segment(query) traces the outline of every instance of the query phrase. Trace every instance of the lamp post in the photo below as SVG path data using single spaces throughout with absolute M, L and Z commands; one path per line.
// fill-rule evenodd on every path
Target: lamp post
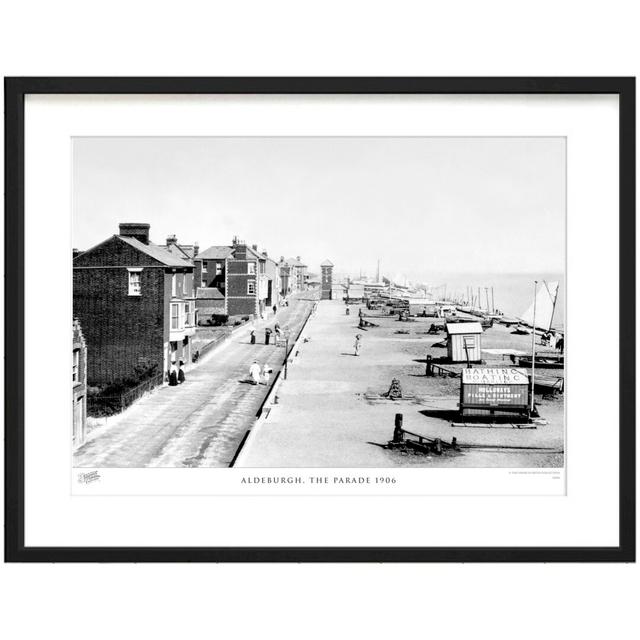
M 288 366 L 288 360 L 289 346 L 288 348 L 290 332 L 289 328 L 286 325 L 283 330 L 283 334 L 285 338 L 285 348 L 284 371 L 284 379 L 287 380 Z

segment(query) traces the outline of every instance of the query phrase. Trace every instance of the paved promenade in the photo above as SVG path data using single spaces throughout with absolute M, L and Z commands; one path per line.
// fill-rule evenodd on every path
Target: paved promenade
M 273 326 L 275 316 L 271 315 L 257 325 L 257 345 L 251 345 L 249 341 L 249 328 L 242 329 L 223 345 L 206 354 L 187 374 L 186 382 L 178 387 L 163 386 L 146 395 L 120 415 L 109 419 L 106 425 L 93 428 L 86 442 L 74 455 L 74 467 L 228 467 L 246 432 L 254 422 L 256 413 L 268 391 L 265 385 L 255 386 L 246 382 L 250 364 L 256 358 L 262 366 L 266 361 L 274 370 L 272 380 L 284 360 L 284 347 L 264 346 L 264 326 Z M 288 325 L 294 338 L 309 312 L 314 302 L 302 300 L 292 300 L 291 306 L 278 310 L 277 319 L 283 328 Z
M 370 318 L 378 327 L 367 330 L 358 329 L 358 306 L 351 306 L 351 315 L 345 315 L 345 304 L 335 301 L 320 301 L 316 314 L 311 317 L 303 333 L 310 341 L 301 345 L 294 365 L 289 370 L 288 378 L 277 391 L 278 403 L 251 433 L 234 466 L 245 467 L 371 467 L 426 466 L 515 467 L 562 466 L 563 400 L 540 401 L 541 415 L 549 419 L 549 425 L 533 430 L 504 429 L 452 429 L 450 412 L 457 410 L 460 379 L 426 378 L 424 360 L 426 352 L 438 357 L 443 352 L 434 346 L 443 337 L 426 335 L 431 319 L 402 324 L 394 318 Z M 453 457 L 408 456 L 382 447 L 392 438 L 395 413 L 403 413 L 405 429 L 430 437 L 440 437 L 449 441 L 454 434 L 460 442 L 488 447 Z M 526 349 L 529 336 L 512 336 L 506 327 L 496 326 L 485 333 L 486 346 L 497 347 L 520 340 L 515 346 Z M 393 401 L 382 398 L 394 377 L 399 379 L 404 393 L 413 397 L 408 400 Z M 556 450 L 540 452 L 498 451 L 490 448 L 504 445 L 515 447 L 545 447 Z M 363 335 L 360 356 L 353 356 L 355 336 Z M 489 364 L 500 366 L 498 361 Z

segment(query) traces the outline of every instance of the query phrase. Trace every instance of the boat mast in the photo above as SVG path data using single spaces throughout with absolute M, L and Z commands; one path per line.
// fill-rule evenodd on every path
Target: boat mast
M 491 286 L 491 292 L 492 310 L 492 314 L 495 314 L 495 310 L 494 293 L 494 288 L 495 287 Z
M 535 388 L 535 346 L 536 324 L 536 308 L 537 286 L 537 281 L 534 281 L 534 299 L 533 314 L 532 347 L 532 374 L 531 381 L 532 379 L 531 396 L 531 412 L 533 415 L 534 409 L 534 400 L 535 396 L 534 392 Z

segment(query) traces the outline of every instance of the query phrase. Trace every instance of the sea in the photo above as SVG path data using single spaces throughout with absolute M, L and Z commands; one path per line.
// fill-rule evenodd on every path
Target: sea
M 466 298 L 467 287 L 472 287 L 474 295 L 478 295 L 478 287 L 480 287 L 481 301 L 482 308 L 486 308 L 485 286 L 488 289 L 489 303 L 491 307 L 491 287 L 493 287 L 493 295 L 495 307 L 509 317 L 516 317 L 520 315 L 533 303 L 534 281 L 538 281 L 540 287 L 543 280 L 550 282 L 559 282 L 559 289 L 552 326 L 558 329 L 564 329 L 566 292 L 565 287 L 565 277 L 563 273 L 509 274 L 472 273 L 474 274 L 443 274 L 438 277 L 438 282 L 434 282 L 433 275 L 429 280 L 432 284 L 432 290 L 434 295 L 443 295 L 445 283 L 447 299 L 458 298 L 462 299 Z

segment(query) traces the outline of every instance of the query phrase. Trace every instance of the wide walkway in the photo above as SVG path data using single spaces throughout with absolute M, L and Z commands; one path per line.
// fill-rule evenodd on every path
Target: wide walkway
M 563 400 L 540 401 L 542 416 L 549 419 L 549 425 L 536 429 L 452 429 L 451 424 L 459 398 L 460 379 L 425 378 L 425 354 L 443 355 L 434 345 L 444 337 L 426 334 L 432 319 L 401 324 L 394 317 L 369 319 L 380 326 L 364 330 L 358 329 L 358 306 L 350 306 L 351 315 L 345 315 L 345 304 L 335 301 L 321 301 L 302 334 L 309 340 L 300 346 L 299 353 L 286 381 L 278 388 L 278 402 L 252 431 L 234 465 L 238 467 L 376 467 L 421 466 L 529 467 L 562 465 L 563 427 Z M 395 413 L 403 413 L 405 429 L 430 437 L 438 437 L 449 441 L 454 434 L 460 442 L 488 448 L 469 451 L 457 457 L 409 456 L 383 448 L 392 439 Z M 510 344 L 514 337 L 506 327 L 497 326 L 486 331 L 485 342 L 492 346 Z M 393 377 L 400 380 L 405 399 L 394 401 L 381 397 L 388 391 Z M 363 335 L 360 356 L 354 356 L 354 340 L 357 333 Z M 522 447 L 541 447 L 541 451 L 519 449 Z M 490 366 L 506 366 L 497 360 Z M 500 447 L 512 447 L 507 452 Z
M 273 326 L 275 316 L 271 315 L 257 325 L 257 344 L 250 345 L 248 328 L 241 330 L 225 343 L 204 356 L 187 374 L 186 382 L 176 387 L 163 386 L 146 395 L 120 415 L 108 419 L 106 425 L 97 427 L 91 431 L 85 444 L 75 452 L 74 467 L 228 467 L 244 436 L 255 420 L 256 413 L 268 391 L 267 386 L 247 384 L 249 366 L 255 358 L 262 365 L 267 362 L 274 370 L 272 380 L 284 361 L 284 347 L 264 346 L 264 325 Z M 314 304 L 308 300 L 291 300 L 291 306 L 280 309 L 276 316 L 282 327 L 289 326 L 292 337 L 296 336 Z

